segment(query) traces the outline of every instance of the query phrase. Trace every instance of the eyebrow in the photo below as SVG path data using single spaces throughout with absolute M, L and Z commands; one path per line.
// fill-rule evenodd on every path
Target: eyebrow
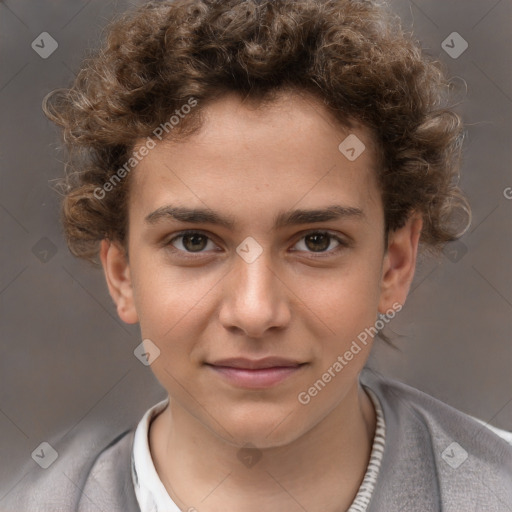
M 278 213 L 274 220 L 274 229 L 304 224 L 317 223 L 346 218 L 365 218 L 364 212 L 360 208 L 337 205 L 333 205 L 320 209 L 298 209 L 290 211 Z M 225 217 L 210 209 L 178 207 L 176 206 L 168 205 L 159 208 L 145 217 L 145 223 L 151 225 L 170 219 L 193 224 L 207 223 L 222 226 L 231 229 L 235 227 L 235 222 L 232 216 Z

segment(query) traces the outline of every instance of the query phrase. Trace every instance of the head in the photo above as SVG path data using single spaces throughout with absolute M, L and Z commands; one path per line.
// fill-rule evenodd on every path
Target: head
M 315 426 L 352 391 L 371 349 L 379 314 L 394 316 L 405 301 L 414 273 L 418 247 L 435 250 L 457 237 L 452 221 L 454 210 L 465 203 L 456 183 L 462 136 L 461 120 L 446 104 L 448 85 L 438 64 L 423 54 L 402 31 L 397 21 L 372 2 L 339 0 L 187 1 L 148 3 L 111 24 L 104 48 L 85 63 L 72 88 L 50 94 L 45 103 L 45 113 L 62 127 L 75 172 L 67 176 L 62 214 L 68 243 L 74 255 L 102 264 L 119 316 L 127 323 L 140 323 L 141 335 L 161 351 L 150 367 L 174 401 L 209 429 L 234 444 L 251 442 L 259 446 L 284 445 Z M 275 357 L 299 368 L 280 383 L 239 385 L 217 371 L 229 357 L 258 361 Z M 276 428 L 290 412 L 293 419 Z

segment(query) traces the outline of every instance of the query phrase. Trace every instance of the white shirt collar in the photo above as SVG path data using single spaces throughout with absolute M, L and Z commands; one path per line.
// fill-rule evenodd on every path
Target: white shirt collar
M 141 512 L 180 512 L 179 508 L 170 497 L 155 468 L 149 446 L 149 425 L 154 418 L 168 406 L 169 396 L 167 398 L 151 407 L 144 415 L 137 426 L 135 433 L 131 461 L 132 482 Z M 354 501 L 347 512 L 365 512 L 370 501 L 377 478 L 384 449 L 385 439 L 385 424 L 382 409 L 379 401 L 373 392 L 366 388 L 375 406 L 377 423 L 369 464 L 366 471 L 365 476 Z
M 161 481 L 155 468 L 151 455 L 148 436 L 150 423 L 157 415 L 165 409 L 169 401 L 169 396 L 166 399 L 156 404 L 148 410 L 140 421 L 135 432 L 132 454 L 132 462 L 131 467 L 133 484 L 141 512 L 180 512 L 179 508 L 169 496 L 165 487 Z

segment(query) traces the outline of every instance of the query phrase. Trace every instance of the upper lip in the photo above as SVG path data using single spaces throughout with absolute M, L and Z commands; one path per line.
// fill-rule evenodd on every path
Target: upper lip
M 279 367 L 295 367 L 304 364 L 295 360 L 278 357 L 268 357 L 256 360 L 244 358 L 230 358 L 218 360 L 207 364 L 215 366 L 219 366 L 243 369 L 261 369 Z

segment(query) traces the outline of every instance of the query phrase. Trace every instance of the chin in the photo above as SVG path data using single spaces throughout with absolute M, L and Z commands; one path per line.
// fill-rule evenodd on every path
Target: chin
M 232 438 L 223 430 L 214 425 L 215 430 L 218 435 L 231 444 L 241 447 L 249 444 L 256 448 L 263 449 L 284 446 L 294 441 L 302 435 L 307 429 L 298 419 L 296 414 L 290 413 L 291 408 L 265 405 L 264 412 L 261 406 L 252 410 L 239 410 L 234 414 L 222 413 L 222 426 L 230 433 Z

